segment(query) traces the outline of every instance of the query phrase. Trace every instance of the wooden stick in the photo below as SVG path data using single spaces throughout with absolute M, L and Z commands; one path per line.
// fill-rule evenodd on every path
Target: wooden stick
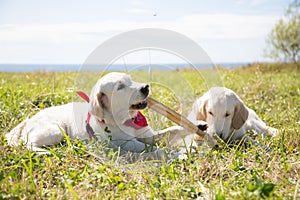
M 195 133 L 202 138 L 206 135 L 204 132 L 199 129 L 196 125 L 191 122 L 185 117 L 181 115 L 173 110 L 169 108 L 163 104 L 150 97 L 148 97 L 147 100 L 148 106 L 153 110 L 161 114 L 189 131 L 193 133 Z

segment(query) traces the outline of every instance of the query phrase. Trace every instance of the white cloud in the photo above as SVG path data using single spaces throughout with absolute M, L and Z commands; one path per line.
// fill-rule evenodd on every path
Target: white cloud
M 237 0 L 236 3 L 240 5 L 246 4 L 248 5 L 255 6 L 259 6 L 263 4 L 268 2 L 269 1 L 271 0 Z
M 259 15 L 261 16 L 247 15 L 223 14 L 214 14 L 210 15 L 189 15 L 170 21 L 159 21 L 157 17 L 152 21 L 142 22 L 126 20 L 109 20 L 92 23 L 78 23 L 56 24 L 12 24 L 0 25 L 0 46 L 7 47 L 0 49 L 0 59 L 4 62 L 12 62 L 18 60 L 32 62 L 30 59 L 36 62 L 48 62 L 50 54 L 54 56 L 50 60 L 57 62 L 65 61 L 70 63 L 81 62 L 77 60 L 84 60 L 84 57 L 96 47 L 106 40 L 117 34 L 127 31 L 140 28 L 158 28 L 169 29 L 183 34 L 197 42 L 205 41 L 218 41 L 249 40 L 257 38 L 262 41 L 266 36 L 279 18 L 279 16 Z M 218 47 L 214 47 L 210 53 L 214 57 L 215 52 Z M 41 51 L 45 51 L 46 48 L 47 52 L 42 55 Z M 208 48 L 211 43 L 207 43 Z M 223 55 L 222 51 L 218 54 Z M 232 58 L 227 59 L 232 61 Z
M 130 1 L 130 4 L 134 6 L 139 6 L 144 5 L 144 2 L 137 0 L 132 0 L 134 1 Z
M 137 8 L 135 8 L 127 10 L 128 13 L 137 14 L 151 14 L 152 12 L 150 10 Z
M 214 15 L 195 15 L 187 16 L 179 20 L 177 29 L 181 29 L 185 32 L 193 37 L 203 38 L 210 39 L 243 39 L 257 37 L 264 37 L 270 30 L 274 24 L 279 18 L 275 16 L 261 16 L 245 15 L 223 14 L 216 14 Z
M 60 43 L 69 42 L 84 42 L 94 40 L 101 36 L 106 38 L 110 35 L 115 34 L 134 29 L 152 27 L 170 29 L 185 34 L 193 39 L 237 39 L 258 37 L 262 37 L 267 34 L 278 19 L 278 16 L 251 16 L 228 14 L 216 14 L 214 15 L 191 15 L 185 16 L 174 21 L 163 21 L 137 22 L 126 20 L 110 20 L 93 23 L 48 24 L 18 24 L 4 25 L 0 26 L 0 41 L 16 41 L 29 40 L 41 42 L 56 42 Z

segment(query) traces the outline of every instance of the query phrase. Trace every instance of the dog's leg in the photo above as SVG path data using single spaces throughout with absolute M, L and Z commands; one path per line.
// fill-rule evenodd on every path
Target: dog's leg
M 137 140 L 148 144 L 153 144 L 162 142 L 162 141 L 169 144 L 169 145 L 173 145 L 177 143 L 177 142 L 181 140 L 186 136 L 192 134 L 192 133 L 186 130 L 180 126 L 173 126 L 162 130 L 156 131 L 151 130 L 153 129 L 147 130 L 145 131 L 148 131 L 141 134 L 140 133 L 138 138 L 137 136 Z
M 248 142 L 255 146 L 261 147 L 262 149 L 268 152 L 272 151 L 271 150 L 268 146 L 263 145 L 257 142 L 253 139 L 247 136 L 244 138 L 245 143 L 246 142 Z
M 30 150 L 35 152 L 36 154 L 41 155 L 47 155 L 52 154 L 50 152 L 45 149 L 44 149 L 37 147 L 33 146 L 29 147 L 31 146 L 26 147 Z
M 262 134 L 264 138 L 265 137 L 270 136 L 272 137 L 278 135 L 279 131 L 279 130 L 275 128 L 269 127 L 260 119 L 256 120 L 255 119 L 252 123 L 252 126 L 250 130 L 255 130 L 258 134 Z
M 271 136 L 271 137 L 275 136 L 279 134 L 279 130 L 275 128 L 269 127 L 267 126 L 265 122 L 261 120 L 255 112 L 251 109 L 249 109 L 249 118 L 247 122 L 246 123 L 245 128 L 246 126 L 246 131 L 253 130 L 254 130 L 259 134 L 263 134 L 263 137 Z
M 24 127 L 25 127 L 28 119 L 25 120 L 19 124 L 13 129 L 8 133 L 7 132 L 6 137 L 7 143 L 11 146 L 18 146 L 20 144 L 20 140 L 22 136 Z
M 266 130 L 269 135 L 273 137 L 279 134 L 279 130 L 278 129 L 267 126 L 267 130 Z

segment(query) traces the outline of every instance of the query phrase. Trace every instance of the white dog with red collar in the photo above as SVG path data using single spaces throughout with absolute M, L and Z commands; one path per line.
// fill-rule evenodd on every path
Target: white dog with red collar
M 22 141 L 30 149 L 34 151 L 42 151 L 41 146 L 55 145 L 64 140 L 63 130 L 71 139 L 90 139 L 110 141 L 112 145 L 126 151 L 141 152 L 155 141 L 167 134 L 172 136 L 168 139 L 172 143 L 177 143 L 181 138 L 191 133 L 185 131 L 181 126 L 175 126 L 159 131 L 153 131 L 148 124 L 146 119 L 139 110 L 146 108 L 147 104 L 146 99 L 149 93 L 149 85 L 132 81 L 129 75 L 126 74 L 113 72 L 102 77 L 93 88 L 89 97 L 80 91 L 79 93 L 87 102 L 82 103 L 75 102 L 42 110 L 32 117 L 22 122 L 7 134 L 7 140 L 9 145 L 19 145 Z

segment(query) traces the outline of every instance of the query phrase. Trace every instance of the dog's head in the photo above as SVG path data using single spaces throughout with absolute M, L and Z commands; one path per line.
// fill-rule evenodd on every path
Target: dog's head
M 213 87 L 195 102 L 193 110 L 195 111 L 196 116 L 197 120 L 206 121 L 208 125 L 208 134 L 216 134 L 221 137 L 224 141 L 228 141 L 230 138 L 232 132 L 241 128 L 247 119 L 249 113 L 247 108 L 242 101 L 233 91 L 223 87 Z
M 121 124 L 130 119 L 136 116 L 138 110 L 146 108 L 147 104 L 146 99 L 149 93 L 149 85 L 143 83 L 139 83 L 132 81 L 129 75 L 122 73 L 112 72 L 102 77 L 93 88 L 90 97 L 89 112 L 101 121 L 104 120 L 107 124 L 114 125 L 117 123 Z

